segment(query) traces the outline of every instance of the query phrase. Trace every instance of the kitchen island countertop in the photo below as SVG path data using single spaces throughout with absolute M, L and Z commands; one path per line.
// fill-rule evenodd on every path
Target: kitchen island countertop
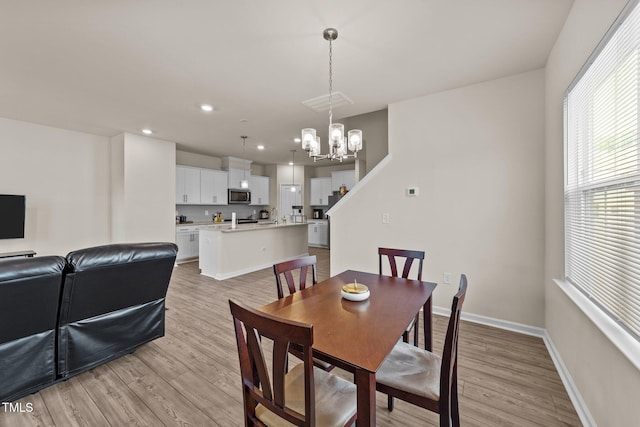
M 281 223 L 263 222 L 265 223 L 260 223 L 238 224 L 234 230 L 230 224 L 213 224 L 209 227 L 204 227 L 200 230 L 207 230 L 220 231 L 226 233 L 232 233 L 250 231 L 271 229 L 272 228 L 277 228 L 297 226 L 307 226 L 307 223 Z

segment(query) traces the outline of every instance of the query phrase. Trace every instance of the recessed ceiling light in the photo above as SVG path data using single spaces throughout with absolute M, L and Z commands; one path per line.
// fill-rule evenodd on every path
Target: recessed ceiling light
M 296 137 L 295 139 L 294 137 L 294 141 L 295 143 L 299 143 L 301 142 L 301 138 L 300 137 Z
M 240 123 L 247 123 L 249 120 L 245 118 L 244 118 L 240 120 Z
M 201 104 L 200 106 L 201 110 L 205 112 L 209 112 L 213 111 L 214 107 L 212 105 L 208 104 Z
M 149 135 L 153 134 L 153 131 L 151 129 L 145 128 L 141 130 L 143 131 L 142 132 L 147 135 Z
M 265 146 L 263 145 L 258 145 L 257 148 L 259 150 L 264 150 Z
M 292 166 L 295 164 L 293 162 L 289 162 L 289 165 Z

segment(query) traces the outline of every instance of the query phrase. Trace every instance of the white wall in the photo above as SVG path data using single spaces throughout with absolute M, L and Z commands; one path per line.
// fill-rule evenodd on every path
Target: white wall
M 640 373 L 561 290 L 554 283 L 552 278 L 564 278 L 563 177 L 563 120 L 562 105 L 564 92 L 591 53 L 624 6 L 626 0 L 576 0 L 563 29 L 549 57 L 546 69 L 546 225 L 545 265 L 546 305 L 545 320 L 547 330 L 596 424 L 609 427 L 637 425 L 640 418 L 640 406 L 636 403 L 640 392 Z
M 26 222 L 24 239 L 0 240 L 0 252 L 33 249 L 40 255 L 66 255 L 69 251 L 85 247 L 110 243 L 109 139 L 104 137 L 0 118 L 0 194 L 26 194 Z
M 454 285 L 439 285 L 435 292 L 434 305 L 449 308 L 461 272 L 469 277 L 469 290 L 465 305 L 466 312 L 542 327 L 544 320 L 543 254 L 544 240 L 544 71 L 538 70 L 389 105 L 389 150 L 392 160 L 365 185 L 358 188 L 331 216 L 331 273 L 335 274 L 348 268 L 377 272 L 377 246 L 424 250 L 427 255 L 423 279 L 441 283 L 443 272 L 454 273 Z M 407 186 L 419 186 L 420 197 L 411 198 L 404 196 Z M 390 224 L 381 224 L 381 214 L 390 213 Z
M 176 156 L 175 143 L 127 133 L 112 138 L 112 181 L 113 192 L 112 205 L 114 210 L 112 233 L 112 242 L 149 242 L 154 241 L 175 242 L 175 176 Z

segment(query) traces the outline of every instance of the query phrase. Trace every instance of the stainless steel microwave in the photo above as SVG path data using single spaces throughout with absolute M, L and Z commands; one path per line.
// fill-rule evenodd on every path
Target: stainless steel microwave
M 251 204 L 251 193 L 249 190 L 229 189 L 228 192 L 228 204 Z

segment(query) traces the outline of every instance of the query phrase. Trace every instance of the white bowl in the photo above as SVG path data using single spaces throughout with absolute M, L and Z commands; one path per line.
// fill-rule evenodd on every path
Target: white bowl
M 342 298 L 352 301 L 363 301 L 369 298 L 370 296 L 370 292 L 368 289 L 366 292 L 358 293 L 349 293 L 342 290 L 341 289 Z

